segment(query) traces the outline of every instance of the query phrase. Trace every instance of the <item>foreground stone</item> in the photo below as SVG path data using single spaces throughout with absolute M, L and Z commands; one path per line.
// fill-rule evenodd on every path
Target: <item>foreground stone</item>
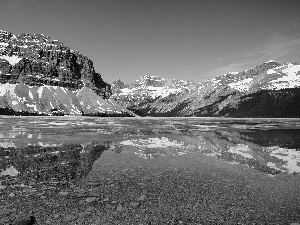
M 17 217 L 13 223 L 11 224 L 14 225 L 31 225 L 36 224 L 36 218 L 34 216 L 30 215 L 22 215 L 18 217 Z
M 63 220 L 63 222 L 71 222 L 77 219 L 78 217 L 78 215 L 70 214 L 69 214 L 65 216 Z

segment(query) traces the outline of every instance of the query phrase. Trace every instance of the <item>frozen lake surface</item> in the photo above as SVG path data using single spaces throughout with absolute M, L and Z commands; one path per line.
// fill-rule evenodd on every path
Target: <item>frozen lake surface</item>
M 243 164 L 261 172 L 274 176 L 282 172 L 287 173 L 300 172 L 300 119 L 239 119 L 217 118 L 107 118 L 85 117 L 9 117 L 1 116 L 0 121 L 0 179 L 6 175 L 13 177 L 17 176 L 25 180 L 35 180 L 35 182 L 49 182 L 53 184 L 58 184 L 71 180 L 78 179 L 88 174 L 92 168 L 94 162 L 100 158 L 102 154 L 119 154 L 125 152 L 136 155 L 145 160 L 154 160 L 163 157 L 170 160 L 174 157 L 180 157 L 185 154 L 194 154 L 200 157 L 199 152 L 204 154 L 232 164 Z

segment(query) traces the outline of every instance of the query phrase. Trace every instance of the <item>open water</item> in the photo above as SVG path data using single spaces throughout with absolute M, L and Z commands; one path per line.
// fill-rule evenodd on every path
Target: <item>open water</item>
M 107 118 L 85 117 L 12 117 L 0 116 L 0 186 L 5 177 L 18 177 L 18 183 L 34 182 L 46 185 L 61 185 L 71 180 L 77 180 L 87 175 L 91 170 L 94 163 L 104 154 L 119 154 L 124 151 L 128 153 L 153 162 L 157 159 L 163 157 L 167 160 L 186 154 L 193 154 L 200 158 L 202 154 L 213 157 L 231 164 L 243 164 L 268 175 L 275 176 L 280 173 L 300 173 L 300 119 L 240 119 L 218 118 Z

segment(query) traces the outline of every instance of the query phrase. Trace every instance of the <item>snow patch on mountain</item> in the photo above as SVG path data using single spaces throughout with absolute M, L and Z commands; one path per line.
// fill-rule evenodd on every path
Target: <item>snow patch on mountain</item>
M 114 104 L 104 99 L 99 96 L 88 87 L 84 87 L 80 90 L 72 91 L 62 87 L 52 86 L 40 86 L 42 87 L 29 86 L 22 84 L 7 84 L 0 84 L 0 108 L 10 108 L 16 111 L 23 111 L 41 114 L 51 114 L 53 110 L 61 112 L 65 114 L 74 116 L 78 115 L 99 113 L 116 114 L 122 114 L 124 109 L 116 103 Z
M 120 89 L 120 93 L 117 94 L 120 96 L 134 96 L 137 94 L 141 96 L 141 98 L 146 97 L 154 98 L 161 97 L 166 97 L 170 95 L 171 94 L 175 94 L 179 93 L 182 89 L 181 88 L 177 88 L 159 87 L 150 86 L 146 86 L 143 88 L 126 88 Z
M 14 55 L 10 56 L 3 55 L 1 56 L 0 57 L 1 59 L 5 59 L 6 60 L 12 65 L 14 65 L 18 63 L 22 58 L 18 58 L 20 57 Z
M 286 69 L 283 69 L 282 72 L 284 75 L 275 80 L 270 81 L 270 83 L 269 88 L 272 89 L 279 90 L 285 88 L 292 88 L 299 87 L 300 85 L 300 65 L 298 65 L 288 64 Z M 271 74 L 272 71 L 268 71 L 269 73 L 267 74 Z M 277 73 L 278 72 L 274 70 L 274 72 L 275 73 Z
M 233 83 L 227 85 L 230 86 L 230 87 L 239 91 L 249 91 L 250 86 L 251 88 L 251 83 L 253 80 L 253 78 L 249 78 Z

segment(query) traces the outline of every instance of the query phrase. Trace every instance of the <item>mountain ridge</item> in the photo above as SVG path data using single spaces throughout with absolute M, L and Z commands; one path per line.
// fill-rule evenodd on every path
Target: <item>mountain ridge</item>
M 92 61 L 86 56 L 78 51 L 74 51 L 59 41 L 51 38 L 42 34 L 31 34 L 23 33 L 18 36 L 6 31 L 0 30 L 0 114 L 25 115 L 85 115 L 108 116 L 134 116 L 136 115 L 109 99 L 111 95 L 111 86 L 103 80 L 101 75 L 95 71 Z
M 300 66 L 296 63 L 286 63 L 282 64 L 272 60 L 270 60 L 247 70 L 239 72 L 229 72 L 211 79 L 198 83 L 180 81 L 170 86 L 166 85 L 157 87 L 150 82 L 150 85 L 144 85 L 144 76 L 128 85 L 124 84 L 121 80 L 112 83 L 113 98 L 122 105 L 142 116 L 211 116 L 246 117 L 265 117 L 269 115 L 272 117 L 288 117 L 288 112 L 285 111 L 284 115 L 279 113 L 273 114 L 265 108 L 265 111 L 258 107 L 261 113 L 250 110 L 253 113 L 239 112 L 239 110 L 245 110 L 246 100 L 257 101 L 263 96 L 271 101 L 275 104 L 281 104 L 271 96 L 278 96 L 283 93 L 288 93 L 295 98 L 293 101 L 294 106 L 300 109 L 298 98 L 299 93 L 297 89 L 300 87 Z M 300 113 L 292 112 L 290 117 L 300 117 Z M 292 106 L 288 106 L 288 102 L 282 99 L 287 107 L 293 112 Z M 159 80 L 160 78 L 156 76 L 146 78 Z M 276 111 L 273 104 L 272 108 Z M 140 81 L 140 85 L 136 82 Z

